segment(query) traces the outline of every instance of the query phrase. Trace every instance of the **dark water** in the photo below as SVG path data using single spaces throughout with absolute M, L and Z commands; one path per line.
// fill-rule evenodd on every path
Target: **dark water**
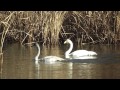
M 37 64 L 35 64 L 34 60 L 33 60 L 37 52 L 37 50 L 36 46 L 30 47 L 20 46 L 22 45 L 17 44 L 14 44 L 10 45 L 6 45 L 5 49 L 4 47 L 3 62 L 0 66 L 0 78 L 3 79 L 120 79 L 120 48 L 119 46 L 109 45 L 86 45 L 82 47 L 78 46 L 74 46 L 74 50 L 73 51 L 81 48 L 84 49 L 95 51 L 99 54 L 98 55 L 96 59 L 74 60 L 67 60 L 63 62 L 57 62 L 53 64 L 46 63 L 42 61 Z M 59 47 L 58 46 L 50 47 L 42 47 L 41 45 L 41 57 L 43 57 L 49 55 L 53 55 L 58 56 L 64 58 L 64 53 L 68 48 L 67 44 Z

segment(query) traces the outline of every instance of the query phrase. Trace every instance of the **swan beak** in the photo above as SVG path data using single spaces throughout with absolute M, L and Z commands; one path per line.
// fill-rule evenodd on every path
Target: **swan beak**
M 65 40 L 64 44 L 68 43 L 66 42 Z

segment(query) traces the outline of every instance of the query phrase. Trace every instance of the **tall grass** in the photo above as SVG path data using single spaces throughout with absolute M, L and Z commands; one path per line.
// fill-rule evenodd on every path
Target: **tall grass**
M 35 41 L 39 41 L 41 44 L 46 45 L 56 45 L 62 43 L 67 38 L 71 38 L 73 41 L 79 43 L 77 44 L 88 43 L 92 43 L 96 44 L 97 43 L 102 44 L 100 43 L 111 44 L 119 44 L 120 42 L 120 12 L 118 11 L 0 11 L 0 41 L 1 39 L 0 46 L 0 53 L 2 53 L 2 50 L 4 41 L 7 42 L 18 42 L 22 44 Z
M 119 31 L 120 27 L 120 12 L 118 11 L 83 11 L 77 12 L 79 11 L 73 11 L 69 17 L 66 22 L 69 22 L 69 27 L 67 27 L 66 31 L 70 33 L 71 32 L 73 32 L 74 33 L 73 38 L 79 43 L 98 43 L 102 44 L 100 43 L 111 44 L 118 44 L 120 41 L 120 34 L 119 36 L 120 29 Z M 65 22 L 65 27 L 67 26 Z
M 60 34 L 63 22 L 64 22 L 65 16 L 67 13 L 67 11 L 44 11 L 46 12 L 41 12 L 41 18 L 42 16 L 41 22 L 42 20 L 41 26 L 42 24 L 41 28 L 43 41 L 43 44 L 57 44 L 59 40 L 59 34 Z
M 2 31 L 1 34 L 0 41 L 0 56 L 2 53 L 3 46 L 5 39 L 6 35 L 10 27 L 10 24 L 9 24 L 13 14 L 14 14 L 14 12 L 10 12 L 10 13 L 7 17 L 3 18 L 5 19 L 0 22 L 1 26 L 2 28 L 3 26 L 2 30 L 1 29 L 0 31 Z
M 3 55 L 4 54 L 0 55 L 0 80 L 2 77 L 3 65 Z

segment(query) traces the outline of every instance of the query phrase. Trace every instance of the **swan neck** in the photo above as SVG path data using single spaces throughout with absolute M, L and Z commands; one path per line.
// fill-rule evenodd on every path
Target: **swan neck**
M 72 41 L 69 41 L 70 47 L 69 48 L 65 53 L 65 57 L 68 58 L 69 58 L 70 52 L 71 52 L 73 48 L 73 44 Z
M 39 60 L 38 57 L 39 59 L 40 51 L 40 47 L 38 43 L 36 43 L 37 49 L 38 47 L 38 52 L 35 58 L 35 60 Z

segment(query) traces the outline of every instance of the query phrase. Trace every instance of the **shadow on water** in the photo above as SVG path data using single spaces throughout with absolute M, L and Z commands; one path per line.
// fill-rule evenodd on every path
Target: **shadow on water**
M 70 60 L 66 60 L 62 62 L 58 62 L 51 64 L 41 61 L 38 63 L 34 63 L 36 62 L 32 59 L 36 56 L 37 51 L 36 47 L 27 47 L 21 46 L 17 44 L 12 44 L 14 45 L 8 45 L 4 48 L 3 63 L 2 63 L 0 68 L 1 72 L 0 74 L 1 78 L 6 79 L 97 79 L 109 78 L 113 79 L 120 78 L 120 47 L 118 46 L 108 46 L 104 45 L 86 46 L 81 47 L 84 49 L 95 51 L 99 54 L 98 55 L 96 58 L 92 59 L 80 59 Z M 67 49 L 67 47 L 66 46 L 62 46 L 60 47 L 50 47 L 52 48 L 45 47 L 41 47 L 41 54 L 40 58 L 49 55 L 53 55 L 58 56 L 64 58 L 64 54 Z M 77 49 L 77 47 L 75 47 L 73 51 Z

